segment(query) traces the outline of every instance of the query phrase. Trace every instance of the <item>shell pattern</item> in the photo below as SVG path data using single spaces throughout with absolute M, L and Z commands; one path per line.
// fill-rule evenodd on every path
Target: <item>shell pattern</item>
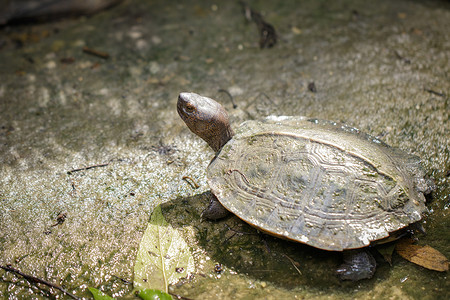
M 211 189 L 223 206 L 243 220 L 263 231 L 284 238 L 304 243 L 321 249 L 338 251 L 364 247 L 373 241 L 387 237 L 390 233 L 420 220 L 425 209 L 425 199 L 417 183 L 424 178 L 417 159 L 353 128 L 330 122 L 302 117 L 270 117 L 262 121 L 248 121 L 242 124 L 234 136 L 221 150 L 208 166 L 208 179 Z

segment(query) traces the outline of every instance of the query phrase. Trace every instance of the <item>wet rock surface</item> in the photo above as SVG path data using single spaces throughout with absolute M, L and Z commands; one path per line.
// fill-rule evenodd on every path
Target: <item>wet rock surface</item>
M 132 281 L 134 261 L 141 237 L 154 207 L 161 202 L 166 220 L 185 234 L 196 257 L 198 272 L 190 281 L 171 288 L 175 293 L 191 298 L 264 297 L 268 299 L 304 297 L 437 299 L 446 297 L 450 288 L 447 274 L 425 270 L 394 255 L 392 268 L 379 256 L 376 276 L 358 283 L 340 282 L 333 273 L 343 258 L 340 253 L 331 253 L 261 235 L 234 217 L 215 222 L 200 221 L 200 214 L 208 202 L 205 170 L 213 155 L 206 144 L 192 135 L 177 115 L 176 104 L 178 92 L 191 91 L 219 100 L 229 111 L 232 124 L 269 115 L 300 115 L 345 122 L 421 158 L 428 176 L 434 177 L 436 186 L 428 206 L 430 214 L 423 220 L 427 235 L 419 235 L 420 243 L 430 245 L 450 257 L 449 212 L 449 98 L 450 8 L 448 2 L 376 1 L 341 1 L 330 3 L 311 1 L 253 1 L 249 5 L 277 30 L 277 43 L 269 49 L 260 49 L 260 36 L 255 25 L 246 20 L 240 5 L 234 2 L 218 3 L 191 1 L 178 3 L 135 1 L 124 3 L 91 17 L 73 18 L 45 23 L 1 27 L 0 35 L 0 263 L 64 286 L 76 295 L 88 297 L 87 287 L 101 288 L 116 296 L 128 294 L 132 288 L 116 277 Z M 46 293 L 12 274 L 1 271 L 0 298 L 47 297 Z M 195 190 L 182 177 L 189 176 L 201 187 Z M 107 58 L 84 51 L 85 48 L 108 54 Z M 237 107 L 233 108 L 230 97 L 219 89 L 228 90 Z

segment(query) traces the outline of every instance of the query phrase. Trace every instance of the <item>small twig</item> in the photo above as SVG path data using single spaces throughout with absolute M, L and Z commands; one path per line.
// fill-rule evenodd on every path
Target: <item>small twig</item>
M 106 164 L 102 164 L 94 165 L 82 168 L 71 170 L 72 171 L 67 171 L 67 174 L 70 175 L 75 172 L 86 170 L 92 169 L 95 168 L 104 167 L 109 165 L 109 163 L 104 163 Z
M 69 296 L 74 299 L 80 299 L 63 288 L 57 285 L 34 276 L 23 273 L 20 271 L 10 266 L 9 265 L 5 266 L 0 265 L 0 268 L 4 269 L 6 271 L 14 273 L 21 276 L 31 283 L 40 283 L 52 288 L 56 289 Z
M 77 193 L 76 186 L 74 182 L 72 180 L 71 185 L 72 189 L 71 194 L 71 196 L 75 196 Z
M 263 92 L 261 92 L 260 95 L 264 95 L 263 96 L 267 98 L 265 99 L 267 99 L 273 103 L 272 99 L 265 93 Z
M 239 235 L 256 235 L 257 233 L 246 232 L 242 232 L 234 229 L 229 226 L 229 225 L 225 223 L 225 227 L 226 226 L 228 230 L 232 231 L 234 233 L 231 236 L 224 240 L 223 244 L 225 244 L 229 242 L 234 236 Z
M 271 269 L 253 269 L 252 267 L 252 272 L 274 272 L 277 270 Z
M 224 93 L 229 96 L 230 99 L 232 103 L 234 109 L 238 108 L 237 107 L 237 106 L 234 101 L 233 97 L 230 92 L 224 89 L 219 89 L 218 92 L 220 92 Z
M 60 59 L 60 62 L 66 64 L 71 64 L 75 62 L 75 58 L 71 57 L 64 57 Z
M 298 267 L 297 268 L 296 264 L 299 264 L 287 255 L 283 253 L 281 254 L 283 255 L 288 259 L 299 274 L 302 275 L 302 273 Z
M 22 256 L 15 259 L 15 263 L 18 263 L 23 259 L 29 256 L 29 254 L 26 254 Z
M 86 47 L 83 47 L 83 52 L 105 59 L 109 58 L 109 54 L 105 52 L 100 51 L 90 48 Z
M 437 92 L 435 91 L 430 89 L 424 88 L 424 92 L 425 91 L 432 94 L 442 97 L 446 97 L 447 96 L 443 93 Z
M 235 233 L 234 231 L 233 234 L 231 236 L 224 240 L 222 244 L 224 244 L 229 243 L 227 242 L 233 238 L 233 237 L 237 235 L 236 231 Z
M 403 61 L 404 63 L 409 64 L 411 63 L 411 60 L 402 56 L 396 49 L 394 52 L 396 56 L 398 59 Z
M 228 228 L 227 229 L 237 234 L 242 235 L 257 235 L 257 233 L 247 232 L 238 231 L 238 230 L 232 228 L 227 224 L 224 225 Z
M 112 277 L 116 277 L 115 278 L 120 280 L 124 283 L 129 285 L 130 284 L 134 283 L 132 282 L 122 278 L 115 275 L 112 275 Z
M 192 188 L 197 189 L 200 187 L 195 181 L 192 177 L 188 176 L 183 176 L 182 179 L 186 181 L 189 185 L 191 185 Z
M 238 172 L 243 178 L 246 183 L 246 184 L 250 185 L 249 181 L 248 180 L 244 174 L 240 171 L 236 169 L 231 169 L 227 171 L 227 174 L 231 175 L 233 171 L 234 172 Z

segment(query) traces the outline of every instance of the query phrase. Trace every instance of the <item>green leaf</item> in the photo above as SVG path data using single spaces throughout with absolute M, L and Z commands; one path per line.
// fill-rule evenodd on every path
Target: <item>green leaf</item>
M 173 298 L 168 294 L 159 290 L 153 289 L 142 289 L 138 294 L 139 297 L 145 300 L 173 300 Z
M 88 289 L 92 294 L 95 300 L 115 300 L 115 298 L 111 297 L 99 290 L 98 289 L 89 287 Z
M 152 214 L 149 224 L 142 238 L 134 267 L 134 287 L 139 290 L 146 289 L 156 289 L 168 292 L 168 284 L 174 284 L 181 278 L 186 277 L 194 272 L 194 260 L 188 246 L 178 231 L 165 221 L 160 206 L 157 206 Z

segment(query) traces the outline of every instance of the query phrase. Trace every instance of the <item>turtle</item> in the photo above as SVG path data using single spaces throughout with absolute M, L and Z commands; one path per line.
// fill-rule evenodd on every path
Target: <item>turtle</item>
M 207 142 L 216 154 L 207 168 L 208 183 L 214 197 L 201 216 L 211 220 L 223 218 L 230 212 L 245 222 L 265 233 L 281 238 L 305 244 L 319 249 L 343 252 L 344 262 L 336 271 L 341 279 L 354 281 L 373 277 L 376 267 L 375 260 L 366 247 L 390 236 L 419 221 L 427 210 L 425 194 L 430 192 L 432 185 L 424 175 L 419 158 L 389 146 L 377 138 L 364 133 L 355 128 L 340 123 L 302 116 L 270 116 L 260 120 L 248 120 L 241 124 L 235 131 L 231 128 L 227 111 L 215 100 L 195 93 L 183 92 L 178 95 L 177 112 L 190 130 Z

